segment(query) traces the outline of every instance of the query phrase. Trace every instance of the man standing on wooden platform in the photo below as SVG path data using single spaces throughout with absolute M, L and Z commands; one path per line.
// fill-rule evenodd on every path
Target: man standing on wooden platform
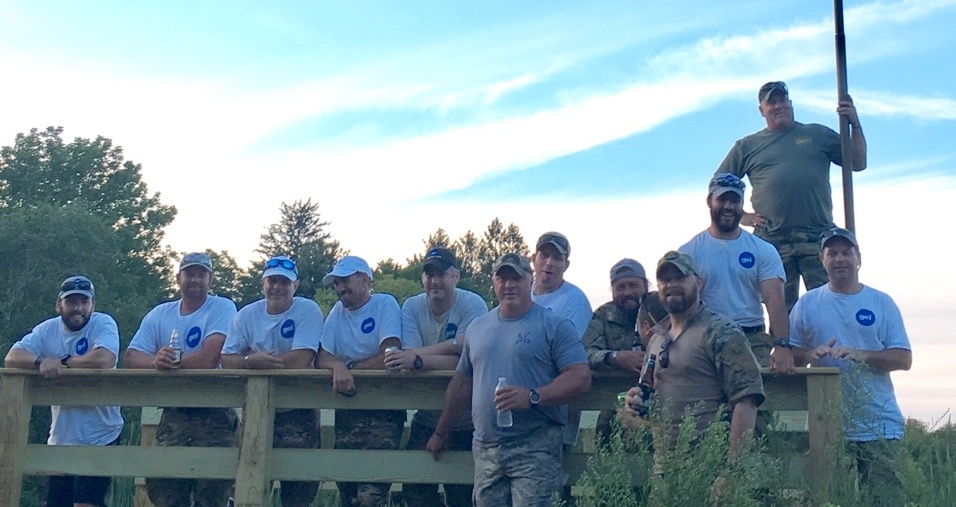
M 92 282 L 84 276 L 73 276 L 62 282 L 55 308 L 59 316 L 44 321 L 12 346 L 5 359 L 5 366 L 9 368 L 35 369 L 47 377 L 57 377 L 66 368 L 111 369 L 116 367 L 119 348 L 119 337 L 116 323 L 112 317 L 104 313 L 94 312 L 95 294 Z M 118 406 L 51 406 L 52 418 L 47 445 L 113 445 L 117 443 L 123 427 L 123 420 Z M 46 506 L 51 507 L 105 507 L 105 497 L 111 481 L 110 477 L 50 476 Z
M 169 371 L 179 369 L 216 369 L 220 367 L 221 350 L 236 310 L 235 304 L 229 299 L 209 294 L 213 274 L 212 261 L 206 253 L 195 252 L 184 255 L 176 279 L 180 289 L 181 299 L 158 305 L 145 316 L 124 355 L 124 367 Z M 236 445 L 237 414 L 233 408 L 171 407 L 164 408 L 156 435 L 156 446 L 231 447 Z M 146 478 L 146 489 L 151 502 L 157 507 L 220 507 L 227 502 L 233 481 L 217 480 Z M 169 345 L 174 332 L 178 337 L 182 351 L 177 352 Z
M 261 280 L 262 289 L 265 297 L 242 308 L 233 320 L 222 351 L 221 363 L 225 369 L 312 369 L 323 329 L 323 316 L 319 305 L 314 300 L 293 296 L 298 287 L 296 263 L 288 256 L 276 256 L 266 261 Z M 316 449 L 320 447 L 320 422 L 318 409 L 277 409 L 274 421 L 273 448 Z M 315 498 L 320 484 L 315 481 L 281 481 L 281 502 L 284 507 L 309 507 Z
M 389 347 L 401 347 L 401 310 L 393 295 L 371 293 L 372 270 L 363 258 L 348 255 L 338 261 L 331 272 L 322 279 L 324 284 L 333 286 L 339 298 L 326 320 L 316 367 L 333 370 L 333 391 L 346 396 L 355 396 L 356 390 L 352 369 L 384 370 L 385 349 Z M 406 416 L 406 410 L 335 410 L 335 449 L 362 449 L 395 450 L 399 448 Z M 376 483 L 338 482 L 338 486 L 342 507 L 383 507 L 388 506 L 390 483 Z

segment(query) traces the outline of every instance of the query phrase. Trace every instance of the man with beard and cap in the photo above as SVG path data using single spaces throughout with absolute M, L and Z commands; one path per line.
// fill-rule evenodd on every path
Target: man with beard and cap
M 454 369 L 460 357 L 459 346 L 472 320 L 488 312 L 487 304 L 478 294 L 456 287 L 460 277 L 457 258 L 451 250 L 441 247 L 428 249 L 423 263 L 421 280 L 425 291 L 406 300 L 402 308 L 402 341 L 408 349 L 392 351 L 386 355 L 386 366 L 392 370 L 409 370 L 414 371 Z M 471 505 L 472 488 L 471 484 L 444 484 L 445 504 L 438 496 L 438 484 L 420 484 L 404 483 L 402 494 L 408 506 L 425 507 L 439 506 L 462 507 Z M 424 450 L 428 440 L 433 433 L 441 411 L 419 410 L 413 415 L 406 449 Z M 471 450 L 473 428 L 470 412 L 449 430 L 449 450 L 460 451 Z
M 764 400 L 763 384 L 758 364 L 742 331 L 733 321 L 715 312 L 700 300 L 699 294 L 703 283 L 694 260 L 688 254 L 670 251 L 658 262 L 657 281 L 661 302 L 669 317 L 655 326 L 646 353 L 648 358 L 655 357 L 654 381 L 655 397 L 660 400 L 668 442 L 655 442 L 656 446 L 673 444 L 687 409 L 693 408 L 697 436 L 701 435 L 714 420 L 722 405 L 730 419 L 730 453 L 735 453 L 742 443 L 754 430 L 757 408 Z M 633 425 L 639 413 L 634 409 L 643 406 L 642 391 L 636 387 L 628 391 L 622 417 L 623 424 Z M 657 463 L 657 473 L 663 472 Z
M 773 245 L 740 228 L 739 224 L 743 214 L 744 183 L 734 174 L 724 173 L 714 176 L 710 182 L 707 201 L 711 219 L 711 225 L 678 249 L 696 261 L 703 284 L 700 297 L 711 309 L 731 319 L 741 327 L 750 342 L 751 348 L 761 366 L 785 373 L 792 373 L 794 368 L 789 342 L 789 322 L 784 300 L 785 271 L 779 255 Z M 764 320 L 762 302 L 766 307 L 770 325 L 768 335 Z
M 261 280 L 262 291 L 265 297 L 242 308 L 233 320 L 222 351 L 221 361 L 224 368 L 237 369 L 312 369 L 323 329 L 323 314 L 318 304 L 310 299 L 293 296 L 299 284 L 296 263 L 287 256 L 271 257 L 265 264 Z M 276 409 L 273 431 L 273 448 L 315 449 L 320 447 L 319 411 L 314 409 Z M 282 481 L 280 498 L 283 507 L 308 507 L 315 499 L 320 483 L 313 481 Z
M 385 370 L 385 350 L 392 346 L 401 348 L 401 309 L 393 295 L 371 293 L 371 285 L 373 274 L 367 262 L 358 256 L 345 256 L 337 262 L 330 273 L 323 278 L 323 284 L 333 286 L 339 299 L 330 312 L 326 321 L 316 364 L 317 368 L 333 370 L 333 392 L 346 396 L 354 396 L 356 392 L 352 369 Z M 407 413 L 403 410 L 335 410 L 335 449 L 361 449 L 398 450 Z M 383 507 L 388 505 L 390 483 L 377 483 L 338 482 L 338 486 L 342 506 Z
M 759 111 L 765 120 L 767 127 L 736 142 L 714 174 L 731 173 L 741 178 L 747 176 L 753 188 L 752 201 L 754 213 L 745 213 L 742 222 L 744 226 L 753 226 L 755 234 L 774 245 L 780 254 L 786 273 L 785 300 L 788 311 L 796 303 L 801 275 L 807 290 L 826 284 L 826 273 L 819 261 L 819 235 L 834 226 L 832 215 L 832 200 L 829 174 L 831 162 L 843 166 L 840 136 L 831 129 L 819 124 L 804 124 L 795 121 L 792 103 L 786 83 L 775 81 L 764 84 L 758 92 Z M 867 147 L 856 109 L 851 98 L 847 96 L 838 102 L 836 110 L 838 115 L 847 117 L 852 130 L 850 136 L 853 171 L 861 171 L 867 166 Z
M 12 347 L 6 356 L 4 364 L 7 368 L 35 369 L 47 377 L 58 377 L 66 368 L 101 369 L 112 369 L 116 367 L 119 348 L 119 337 L 116 322 L 106 313 L 94 312 L 95 294 L 92 282 L 86 276 L 73 276 L 63 281 L 55 306 L 58 316 L 40 323 Z M 123 427 L 123 420 L 118 406 L 52 406 L 48 445 L 112 445 L 117 443 Z M 111 481 L 109 477 L 63 476 L 50 476 L 46 505 L 53 507 L 105 507 L 105 497 Z
M 176 278 L 182 298 L 155 306 L 143 319 L 124 355 L 124 366 L 128 368 L 156 369 L 162 371 L 181 369 L 219 369 L 221 351 L 232 320 L 236 313 L 236 306 L 230 299 L 209 294 L 213 276 L 212 259 L 204 252 L 191 252 L 182 258 Z M 161 446 L 232 447 L 236 444 L 237 416 L 232 408 L 164 408 L 157 430 L 155 444 Z M 227 503 L 233 481 L 213 479 L 180 479 L 146 478 L 146 489 L 151 502 L 157 507 L 205 506 L 218 507 Z M 169 344 L 172 333 L 178 333 L 182 347 L 180 363 L 175 361 L 175 354 Z
M 834 228 L 824 234 L 821 241 L 821 260 L 829 276 L 828 283 L 803 295 L 798 301 L 790 315 L 794 351 L 800 365 L 839 367 L 845 418 L 844 429 L 847 446 L 870 496 L 870 505 L 906 505 L 905 489 L 901 477 L 902 468 L 901 441 L 904 435 L 905 421 L 896 399 L 890 372 L 911 369 L 912 351 L 900 310 L 890 296 L 859 282 L 861 256 L 855 235 L 846 229 Z
M 459 364 L 447 390 L 444 409 L 426 449 L 437 459 L 447 445 L 448 432 L 470 406 L 475 428 L 472 450 L 475 464 L 474 493 L 473 499 L 475 507 L 550 506 L 553 494 L 561 491 L 568 475 L 562 470 L 562 427 L 567 421 L 566 413 L 559 408 L 589 390 L 591 378 L 584 349 L 571 323 L 566 319 L 533 302 L 531 298 L 532 270 L 527 258 L 510 252 L 497 259 L 493 266 L 493 290 L 501 304 L 490 312 L 474 320 L 469 328 Z M 497 422 L 499 412 L 511 411 L 512 424 L 499 426 Z M 497 388 L 502 377 L 506 386 Z
M 643 265 L 632 259 L 625 258 L 617 262 L 610 270 L 610 284 L 613 300 L 604 304 L 594 311 L 591 321 L 583 337 L 583 342 L 588 355 L 590 369 L 601 371 L 620 371 L 631 374 L 637 377 L 640 373 L 644 356 L 642 344 L 637 333 L 637 317 L 641 303 L 648 289 L 648 283 Z M 595 430 L 600 441 L 606 442 L 611 433 L 611 424 L 615 413 L 610 410 L 602 410 L 599 415 Z

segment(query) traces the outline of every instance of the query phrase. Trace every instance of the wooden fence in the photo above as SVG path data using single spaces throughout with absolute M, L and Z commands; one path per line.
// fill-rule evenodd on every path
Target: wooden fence
M 470 452 L 445 452 L 437 463 L 424 451 L 409 451 L 272 449 L 273 416 L 276 408 L 369 409 L 441 409 L 450 372 L 427 372 L 397 375 L 374 371 L 355 371 L 358 396 L 347 398 L 331 393 L 331 372 L 322 370 L 188 370 L 173 372 L 158 372 L 147 370 L 68 370 L 60 378 L 48 379 L 33 371 L 0 368 L 0 506 L 19 506 L 23 476 L 72 474 L 122 477 L 235 478 L 237 507 L 268 506 L 272 480 L 291 480 L 471 483 L 474 468 Z M 243 407 L 244 429 L 238 448 L 127 446 L 51 446 L 27 443 L 31 405 L 95 405 L 201 407 Z M 764 374 L 769 408 L 778 411 L 807 411 L 806 429 L 809 452 L 790 455 L 781 486 L 810 487 L 824 492 L 835 471 L 831 453 L 842 442 L 839 371 L 831 368 L 800 369 L 789 378 Z M 631 386 L 635 379 L 624 375 L 595 373 L 591 391 L 572 404 L 572 409 L 595 410 L 614 408 L 617 394 Z M 588 452 L 575 452 L 565 457 L 565 467 L 574 482 L 586 466 Z

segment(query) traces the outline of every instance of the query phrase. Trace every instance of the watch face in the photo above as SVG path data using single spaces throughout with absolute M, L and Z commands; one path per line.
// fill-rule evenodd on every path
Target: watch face
M 529 397 L 531 404 L 538 404 L 540 401 L 540 394 L 536 391 L 538 390 L 531 390 L 529 393 Z
M 417 355 L 414 361 L 413 366 L 415 369 L 422 369 L 423 365 L 423 361 L 421 357 Z

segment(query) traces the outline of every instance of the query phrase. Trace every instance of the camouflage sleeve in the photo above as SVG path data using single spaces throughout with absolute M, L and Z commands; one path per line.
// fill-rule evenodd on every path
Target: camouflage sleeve
M 753 395 L 758 407 L 762 404 L 765 398 L 762 379 L 758 363 L 742 330 L 731 320 L 721 317 L 717 317 L 708 325 L 707 332 L 708 341 L 712 344 L 712 349 L 714 356 L 714 363 L 721 379 L 723 392 L 731 404 L 746 396 Z
M 592 369 L 602 371 L 611 371 L 616 369 L 605 363 L 605 357 L 610 352 L 608 344 L 606 328 L 604 321 L 597 312 L 595 312 L 582 338 L 587 354 L 589 365 Z

